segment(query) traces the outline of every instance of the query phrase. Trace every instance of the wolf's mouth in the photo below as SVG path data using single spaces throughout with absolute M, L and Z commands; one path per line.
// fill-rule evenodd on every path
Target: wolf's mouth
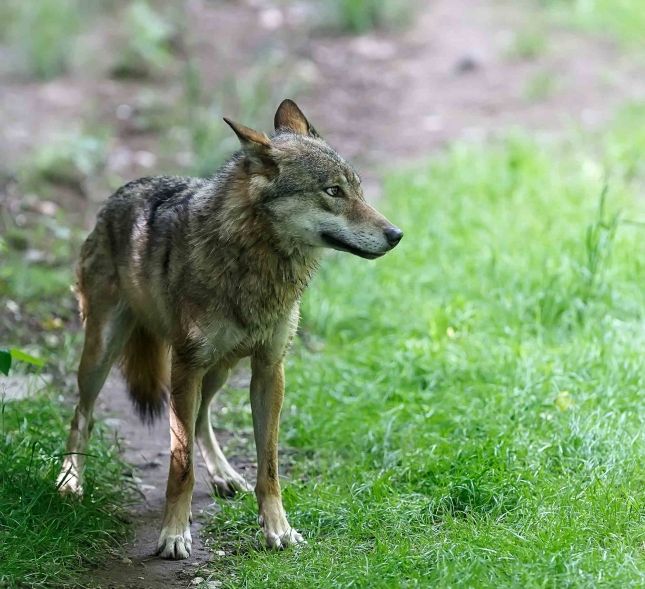
M 365 251 L 350 245 L 326 233 L 322 233 L 321 237 L 325 244 L 334 249 L 347 252 L 363 258 L 372 260 L 381 257 L 385 253 L 374 253 Z

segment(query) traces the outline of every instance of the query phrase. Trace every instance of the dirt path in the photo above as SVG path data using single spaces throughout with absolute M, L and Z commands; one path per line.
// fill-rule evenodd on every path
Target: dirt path
M 412 30 L 399 37 L 379 33 L 353 38 L 311 36 L 286 5 L 192 2 L 195 49 L 204 69 L 206 83 L 215 86 L 224 75 L 247 69 L 264 49 L 279 45 L 288 63 L 302 73 L 309 86 L 298 101 L 315 125 L 345 156 L 357 160 L 366 173 L 369 195 L 378 196 L 378 172 L 401 161 L 420 156 L 454 139 L 478 139 L 514 125 L 556 133 L 568 120 L 595 127 L 611 117 L 617 107 L 632 99 L 645 99 L 645 66 L 621 54 L 611 43 L 561 30 L 546 31 L 546 48 L 530 60 L 509 59 L 507 47 L 513 33 L 532 29 L 533 16 L 493 0 L 433 0 L 421 14 Z M 124 547 L 131 564 L 123 564 L 120 557 L 93 575 L 91 582 L 104 588 L 170 589 L 189 586 L 196 563 L 210 558 L 200 539 L 198 513 L 212 503 L 200 467 L 194 499 L 193 554 L 187 562 L 166 562 L 152 557 L 160 526 L 168 464 L 168 429 L 165 423 L 148 431 L 135 417 L 118 381 L 112 380 L 100 397 L 101 411 L 127 443 L 125 458 L 133 465 L 146 499 L 134 513 L 136 541 Z M 0 99 L 0 125 L 12 132 L 0 139 L 0 148 L 9 141 L 19 153 L 48 133 L 54 123 L 74 119 L 89 96 L 104 105 L 105 116 L 114 118 L 115 106 L 131 99 L 136 89 L 109 81 L 62 80 L 39 86 L 12 83 Z M 115 149 L 154 149 L 155 143 L 150 137 L 121 136 Z M 540 97 L 530 96 L 530 86 L 540 80 L 549 80 L 549 91 Z M 134 160 L 127 172 L 134 177 L 152 173 Z M 247 479 L 252 480 L 252 464 L 236 464 L 247 469 Z
M 105 589 L 146 589 L 186 587 L 194 577 L 199 565 L 209 560 L 213 553 L 204 546 L 200 531 L 205 511 L 211 511 L 215 509 L 207 480 L 207 472 L 200 454 L 196 454 L 197 474 L 193 500 L 194 521 L 191 527 L 193 546 L 190 558 L 185 561 L 165 561 L 154 556 L 165 502 L 165 491 L 169 462 L 169 431 L 167 420 L 162 419 L 151 428 L 142 425 L 134 415 L 121 380 L 115 375 L 109 379 L 101 393 L 97 414 L 106 424 L 113 428 L 124 443 L 124 458 L 132 467 L 132 474 L 145 498 L 132 513 L 135 530 L 135 540 L 123 546 L 123 555 L 117 555 L 104 567 L 95 571 L 91 576 L 93 585 Z M 231 464 L 250 481 L 255 476 L 254 463 L 230 456 Z M 243 388 L 249 384 L 243 371 L 231 378 L 228 386 Z M 230 435 L 220 431 L 217 437 L 224 448 Z

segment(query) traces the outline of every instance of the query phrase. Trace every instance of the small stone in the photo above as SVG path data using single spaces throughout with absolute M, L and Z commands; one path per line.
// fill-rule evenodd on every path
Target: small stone
M 224 557 L 226 552 L 219 550 L 214 553 L 218 556 L 223 557 Z
M 116 115 L 119 120 L 127 120 L 131 117 L 133 113 L 133 109 L 130 105 L 126 104 L 122 104 L 117 107 L 116 111 Z
M 19 315 L 20 313 L 20 307 L 15 301 L 9 300 L 6 303 L 6 307 L 15 315 Z
M 60 207 L 55 202 L 43 200 L 39 200 L 34 203 L 32 208 L 37 212 L 46 216 L 52 217 L 56 214 Z
M 122 563 L 125 565 L 132 565 L 132 560 L 126 557 L 125 556 L 122 560 Z
M 200 577 L 196 577 L 191 581 L 191 585 L 196 586 L 197 586 L 203 583 L 204 582 L 204 578 Z
M 455 71 L 459 74 L 464 74 L 473 72 L 477 70 L 481 67 L 481 62 L 476 56 L 472 55 L 464 55 L 456 62 L 455 67 Z
M 134 159 L 135 163 L 145 168 L 151 168 L 155 166 L 157 162 L 157 156 L 153 153 L 146 151 L 142 150 L 138 151 L 134 154 Z
M 47 254 L 43 251 L 32 248 L 33 249 L 28 249 L 25 255 L 25 261 L 32 264 L 37 264 L 45 262 L 47 259 Z
M 271 7 L 266 9 L 261 12 L 259 16 L 260 24 L 263 28 L 270 31 L 274 31 L 282 26 L 284 22 L 284 17 L 280 9 Z
M 222 586 L 222 582 L 218 580 L 207 581 L 207 588 L 210 589 L 214 589 Z

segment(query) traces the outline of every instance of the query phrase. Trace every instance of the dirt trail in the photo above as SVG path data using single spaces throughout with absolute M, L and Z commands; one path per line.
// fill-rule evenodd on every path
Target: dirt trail
M 645 66 L 621 54 L 611 43 L 562 30 L 548 30 L 546 51 L 530 60 L 509 60 L 504 45 L 514 32 L 531 29 L 532 16 L 494 0 L 435 0 L 420 14 L 413 29 L 399 37 L 383 34 L 372 34 L 355 38 L 307 36 L 302 24 L 293 24 L 286 5 L 193 2 L 196 47 L 202 63 L 211 63 L 215 81 L 226 67 L 233 73 L 250 66 L 265 45 L 280 43 L 289 60 L 305 69 L 310 86 L 298 101 L 316 127 L 347 157 L 356 160 L 366 173 L 370 196 L 378 196 L 377 170 L 424 154 L 454 139 L 476 139 L 514 125 L 556 133 L 569 120 L 595 127 L 612 116 L 616 107 L 632 99 L 645 99 Z M 112 380 L 100 396 L 101 416 L 107 417 L 127 443 L 126 458 L 135 468 L 146 499 L 134 513 L 136 541 L 124 547 L 131 566 L 116 559 L 92 576 L 92 584 L 106 588 L 149 589 L 187 587 L 198 563 L 210 558 L 200 539 L 198 513 L 212 503 L 200 467 L 194 500 L 193 553 L 188 562 L 166 562 L 152 557 L 160 526 L 168 464 L 168 426 L 164 423 L 149 431 L 139 423 L 133 413 L 118 380 Z M 39 113 L 36 121 L 24 120 L 23 131 L 31 129 L 37 141 L 39 129 L 48 130 L 52 121 L 78 115 L 75 110 L 90 91 L 82 80 L 75 85 L 66 81 L 49 83 L 45 89 L 13 84 L 3 100 L 0 96 L 0 121 L 20 121 L 27 107 Z M 92 99 L 103 100 L 110 108 L 126 99 L 129 89 L 107 81 L 92 88 Z M 527 88 L 536 76 L 548 76 L 554 81 L 552 91 L 538 99 L 527 98 Z M 237 464 L 251 481 L 253 464 Z M 134 168 L 138 175 L 148 174 L 149 170 Z M 243 34 L 250 29 L 258 34 Z
M 134 541 L 124 546 L 124 554 L 130 562 L 126 563 L 122 556 L 117 556 L 104 567 L 95 571 L 91 576 L 92 585 L 106 589 L 146 589 L 187 587 L 198 569 L 198 564 L 208 561 L 212 554 L 204 545 L 200 532 L 205 510 L 215 509 L 207 480 L 207 471 L 198 451 L 196 455 L 197 468 L 193 504 L 194 521 L 191 527 L 193 538 L 192 555 L 185 561 L 165 561 L 154 556 L 165 502 L 165 490 L 169 464 L 169 430 L 167 420 L 163 418 L 152 427 L 144 426 L 133 413 L 131 403 L 119 378 L 115 376 L 110 378 L 101 393 L 97 414 L 115 430 L 124 443 L 124 458 L 132 467 L 132 472 L 145 498 L 132 513 L 136 536 Z M 249 480 L 254 479 L 254 464 L 232 457 L 231 462 L 238 471 Z M 242 373 L 231 378 L 228 385 L 236 388 L 242 388 L 248 385 Z M 224 448 L 228 437 L 226 432 L 218 432 L 218 440 Z

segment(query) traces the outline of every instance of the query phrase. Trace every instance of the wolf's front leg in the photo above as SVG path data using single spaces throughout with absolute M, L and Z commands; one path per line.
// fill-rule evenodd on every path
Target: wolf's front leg
M 304 542 L 303 537 L 289 525 L 282 503 L 278 469 L 278 440 L 279 420 L 284 394 L 284 373 L 282 361 L 277 364 L 272 364 L 263 357 L 253 357 L 252 362 L 251 401 L 255 437 L 258 459 L 258 470 L 256 492 L 259 510 L 259 523 L 263 530 L 267 545 L 277 550 L 292 544 Z
M 170 413 L 171 453 L 169 476 L 166 494 L 166 505 L 161 534 L 158 543 L 156 553 L 164 558 L 177 559 L 185 559 L 190 555 L 192 542 L 190 531 L 192 493 L 195 479 L 193 463 L 194 445 L 194 424 L 199 403 L 201 380 L 204 372 L 180 362 L 174 354 L 173 358 L 171 378 Z

